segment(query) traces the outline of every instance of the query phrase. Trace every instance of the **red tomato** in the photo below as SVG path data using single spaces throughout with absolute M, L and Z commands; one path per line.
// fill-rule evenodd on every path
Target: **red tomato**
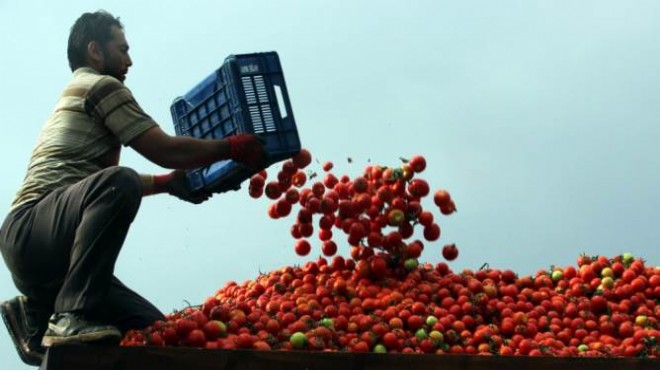
M 299 153 L 295 155 L 292 159 L 293 164 L 299 169 L 303 169 L 304 168 L 311 163 L 312 157 L 310 152 L 306 149 L 302 148 Z
M 428 195 L 430 190 L 428 184 L 425 180 L 421 179 L 413 179 L 408 186 L 407 191 L 414 197 L 422 198 Z
M 291 181 L 292 185 L 293 185 L 297 187 L 301 187 L 305 184 L 307 179 L 307 175 L 302 171 L 298 171 L 292 176 Z
M 443 247 L 442 252 L 443 256 L 446 260 L 451 261 L 455 259 L 458 255 L 458 250 L 455 244 L 453 242 L 452 244 L 448 244 Z
M 204 347 L 206 343 L 206 339 L 205 335 L 203 331 L 199 329 L 195 329 L 188 333 L 188 334 L 186 338 L 186 343 L 188 346 L 195 347 Z
M 451 200 L 450 194 L 445 190 L 441 189 L 436 191 L 434 194 L 434 202 L 436 206 L 441 207 L 442 207 L 448 204 Z
M 236 336 L 235 341 L 236 347 L 240 349 L 248 349 L 252 348 L 256 338 L 251 335 L 247 333 L 243 333 Z
M 453 213 L 457 210 L 455 205 L 453 201 L 450 200 L 449 202 L 441 206 L 440 205 L 440 210 L 443 215 L 449 215 Z
M 280 189 L 279 184 L 277 181 L 272 181 L 267 184 L 266 183 L 265 192 L 266 196 L 270 199 L 274 200 L 278 199 L 281 195 L 282 193 Z
M 331 240 L 326 240 L 322 245 L 322 251 L 323 255 L 330 257 L 335 255 L 337 251 L 337 246 L 335 242 Z
M 433 223 L 434 219 L 433 214 L 427 211 L 423 211 L 419 214 L 418 219 L 419 223 L 423 226 L 427 227 Z
M 387 266 L 386 262 L 383 257 L 379 256 L 373 256 L 370 261 L 370 271 L 372 276 L 376 279 L 381 279 L 386 276 Z
M 363 341 L 358 341 L 358 342 L 354 344 L 351 348 L 352 351 L 357 352 L 367 352 L 370 350 L 369 345 L 367 342 Z
M 279 199 L 276 203 L 276 211 L 278 216 L 281 217 L 285 217 L 289 215 L 291 211 L 292 207 L 291 203 L 285 199 Z
M 216 320 L 211 320 L 206 323 L 202 328 L 202 332 L 203 331 L 207 340 L 215 340 L 225 333 L 226 330 L 223 323 Z
M 323 195 L 325 192 L 325 185 L 321 182 L 315 182 L 312 186 L 312 193 L 317 197 L 320 199 Z
M 308 241 L 304 239 L 301 239 L 296 242 L 295 247 L 295 251 L 298 255 L 303 256 L 305 256 L 309 254 L 311 250 L 311 246 Z
M 619 325 L 618 330 L 619 337 L 623 338 L 632 337 L 634 333 L 634 328 L 632 322 L 628 321 L 625 321 Z
M 398 350 L 399 348 L 399 340 L 397 336 L 392 332 L 388 332 L 383 335 L 382 341 L 384 346 L 389 350 Z
M 254 342 L 252 348 L 256 350 L 260 350 L 264 351 L 271 350 L 271 346 L 265 341 L 261 340 Z
M 265 186 L 265 177 L 259 174 L 255 174 L 250 178 L 250 182 L 249 184 L 251 187 L 262 188 Z
M 416 155 L 411 157 L 408 163 L 413 171 L 417 173 L 423 172 L 426 167 L 426 161 L 424 157 L 420 155 Z
M 432 223 L 431 225 L 424 227 L 423 234 L 424 234 L 424 238 L 428 241 L 433 241 L 437 240 L 440 236 L 440 228 L 438 224 L 436 223 Z
M 322 167 L 323 171 L 327 172 L 331 170 L 334 167 L 333 162 L 329 161 L 325 161 Z
M 423 250 L 424 246 L 422 242 L 418 240 L 416 240 L 408 244 L 407 249 L 407 256 L 410 258 L 418 258 L 421 254 Z
M 326 241 L 332 241 L 329 239 L 331 239 L 333 234 L 331 230 L 329 229 L 320 229 L 318 235 L 320 240 L 325 242 Z M 333 253 L 331 254 L 327 256 L 331 256 L 335 254 Z

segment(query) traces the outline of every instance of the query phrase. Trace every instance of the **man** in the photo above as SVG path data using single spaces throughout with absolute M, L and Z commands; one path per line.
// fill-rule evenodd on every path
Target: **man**
M 223 140 L 206 140 L 168 135 L 141 109 L 123 82 L 132 63 L 122 26 L 119 19 L 104 11 L 82 14 L 71 29 L 67 52 L 73 78 L 62 94 L 33 151 L 26 177 L 0 230 L 0 250 L 17 288 L 23 295 L 2 304 L 2 315 L 21 357 L 26 363 L 38 365 L 43 357 L 44 347 L 77 342 L 118 342 L 124 331 L 145 327 L 165 316 L 145 299 L 125 286 L 113 275 L 114 265 L 130 225 L 138 210 L 142 196 L 166 192 L 183 200 L 197 204 L 209 199 L 210 193 L 193 194 L 189 190 L 183 170 L 203 166 L 224 159 L 231 159 L 253 168 L 261 167 L 265 160 L 263 146 L 257 136 L 242 134 Z M 139 175 L 132 169 L 118 166 L 122 145 L 130 147 L 155 164 L 175 170 L 165 175 Z

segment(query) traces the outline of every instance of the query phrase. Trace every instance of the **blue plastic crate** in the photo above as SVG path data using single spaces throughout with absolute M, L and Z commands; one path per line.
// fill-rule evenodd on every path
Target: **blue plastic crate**
M 269 165 L 292 157 L 300 151 L 300 142 L 279 58 L 276 52 L 233 55 L 227 57 L 221 67 L 198 84 L 185 95 L 175 99 L 171 107 L 176 135 L 207 139 L 218 139 L 239 133 L 254 133 L 265 139 L 265 148 L 270 157 Z M 189 182 L 193 190 L 205 190 L 215 192 L 221 192 L 238 189 L 241 183 L 258 171 L 247 168 L 231 160 L 224 160 L 203 168 L 187 171 Z

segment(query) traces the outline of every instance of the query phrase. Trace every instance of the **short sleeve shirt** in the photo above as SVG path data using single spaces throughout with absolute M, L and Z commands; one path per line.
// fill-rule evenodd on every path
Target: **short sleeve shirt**
M 113 150 L 119 150 L 121 145 L 127 146 L 130 141 L 151 128 L 158 125 L 140 107 L 127 87 L 114 77 L 100 74 L 92 68 L 84 67 L 76 70 L 70 83 L 60 97 L 53 112 L 44 125 L 31 157 L 26 176 L 12 204 L 12 209 L 33 200 L 59 187 L 77 182 L 102 169 L 104 165 L 99 160 L 101 156 Z

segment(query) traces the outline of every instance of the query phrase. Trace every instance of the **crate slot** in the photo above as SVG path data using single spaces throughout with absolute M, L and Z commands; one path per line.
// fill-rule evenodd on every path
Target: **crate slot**
M 265 132 L 264 125 L 258 106 L 250 106 L 249 108 L 250 116 L 254 133 L 260 134 Z
M 257 102 L 257 98 L 255 92 L 255 88 L 253 84 L 252 79 L 248 76 L 242 78 L 243 86 L 246 99 L 248 104 L 256 104 Z
M 261 106 L 265 124 L 265 131 L 268 132 L 276 132 L 277 130 L 276 124 L 274 120 L 273 114 L 269 105 L 263 105 Z
M 258 96 L 259 100 L 258 98 L 260 104 L 268 104 L 269 102 L 268 93 L 267 95 L 267 90 L 263 76 L 259 75 L 258 76 L 254 76 L 254 83 L 255 83 Z

